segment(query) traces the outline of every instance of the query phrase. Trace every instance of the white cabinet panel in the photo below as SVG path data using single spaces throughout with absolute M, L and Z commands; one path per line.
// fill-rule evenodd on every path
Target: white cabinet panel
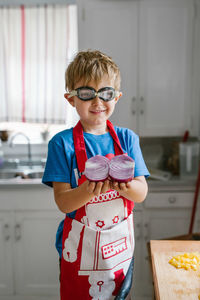
M 79 46 L 80 50 L 95 49 L 102 51 L 111 56 L 118 65 L 120 69 L 122 80 L 121 90 L 123 95 L 117 104 L 111 120 L 115 125 L 131 128 L 136 130 L 137 92 L 137 85 L 138 63 L 137 57 L 138 37 L 138 22 L 137 3 L 134 1 L 122 1 L 78 0 L 79 18 Z
M 190 119 L 191 115 L 191 96 L 192 56 L 193 3 L 193 1 L 178 0 L 168 1 L 148 0 L 150 1 L 141 1 L 140 6 L 140 54 L 140 78 L 139 82 L 140 106 L 139 131 L 140 135 L 181 135 L 185 129 L 191 127 Z
M 150 193 L 147 198 L 145 202 L 144 201 L 144 206 L 147 208 L 170 208 L 174 209 L 179 208 L 190 208 L 193 201 L 194 195 L 194 193 L 190 192 L 173 192 L 169 193 L 165 192 L 166 193 L 160 192 L 156 193 Z
M 55 248 L 55 238 L 56 230 L 61 218 L 59 213 L 50 211 L 43 212 L 35 211 L 25 211 L 21 212 L 16 212 L 15 219 L 15 249 L 14 258 L 16 273 L 16 290 L 17 294 L 42 295 L 52 295 L 56 294 L 59 295 L 59 259 L 58 254 Z
M 192 96 L 191 85 L 192 71 L 194 17 L 194 5 L 193 0 L 157 0 L 127 1 L 77 0 L 79 15 L 79 49 L 99 49 L 112 56 L 120 68 L 122 77 L 122 88 L 123 96 L 117 105 L 111 120 L 118 125 L 130 128 L 141 136 L 173 136 L 182 135 L 187 128 L 193 134 L 192 115 Z
M 7 295 L 12 294 L 14 289 L 13 280 L 13 267 L 12 246 L 12 224 L 13 216 L 11 212 L 3 211 L 1 211 L 0 214 L 0 295 L 2 294 Z
M 175 236 L 183 235 L 188 233 L 190 222 L 190 215 L 191 209 L 185 209 L 181 208 L 171 209 L 163 208 L 165 209 L 160 209 L 146 210 L 145 213 L 144 222 L 149 225 L 148 226 L 148 240 L 155 239 L 171 238 Z
M 132 289 L 131 294 L 134 300 L 133 294 L 134 296 L 140 294 L 141 282 L 141 280 L 143 276 L 141 267 L 142 259 L 142 255 L 141 257 L 143 243 L 142 242 L 142 211 L 140 211 L 136 209 L 134 209 L 134 214 L 133 212 L 134 218 L 134 227 L 135 241 L 134 258 L 135 258 L 134 262 L 133 281 Z

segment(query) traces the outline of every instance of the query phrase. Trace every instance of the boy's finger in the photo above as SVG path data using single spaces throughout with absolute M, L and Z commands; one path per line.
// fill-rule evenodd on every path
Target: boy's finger
M 117 181 L 113 181 L 112 184 L 113 187 L 116 188 L 118 187 L 118 182 Z
M 121 190 L 125 190 L 126 188 L 126 184 L 124 183 L 120 183 L 119 186 Z
M 97 197 L 101 192 L 103 184 L 103 182 L 98 182 L 98 184 L 97 182 L 94 190 L 94 193 Z
M 126 187 L 129 188 L 131 187 L 131 182 L 130 181 L 126 183 Z
M 110 184 L 108 180 L 106 180 L 103 184 L 101 193 L 106 193 L 110 188 Z
M 90 194 L 94 192 L 96 184 L 97 183 L 89 181 L 87 188 L 87 190 Z

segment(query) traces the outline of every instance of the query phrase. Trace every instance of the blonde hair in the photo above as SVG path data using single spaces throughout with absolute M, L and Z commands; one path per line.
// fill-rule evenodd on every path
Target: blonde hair
M 82 51 L 77 54 L 72 62 L 69 64 L 65 73 L 65 87 L 68 92 L 74 89 L 76 83 L 82 80 L 86 85 L 92 80 L 98 83 L 104 75 L 108 75 L 108 77 L 113 79 L 114 83 L 114 87 L 116 90 L 120 90 L 120 80 L 121 82 L 120 72 L 118 67 L 112 59 L 112 58 L 101 52 L 96 50 L 89 50 L 85 51 Z

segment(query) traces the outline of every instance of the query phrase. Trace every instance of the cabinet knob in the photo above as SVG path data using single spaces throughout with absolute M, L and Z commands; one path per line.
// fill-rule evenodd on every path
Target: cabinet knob
M 145 241 L 149 240 L 149 231 L 150 227 L 149 229 L 149 225 L 150 224 L 146 223 L 144 225 L 144 239 Z
M 3 228 L 4 232 L 4 237 L 5 241 L 8 241 L 10 238 L 10 228 L 9 224 L 4 224 L 4 230 Z
M 15 227 L 15 240 L 18 241 L 21 239 L 21 225 L 20 224 L 16 224 Z
M 144 115 L 144 108 L 145 110 L 144 104 L 145 106 L 144 98 L 142 95 L 140 98 L 140 115 Z
M 136 223 L 136 231 L 138 234 L 136 236 L 136 240 L 139 241 L 141 237 L 142 233 L 141 231 L 142 227 L 141 229 L 141 224 L 140 223 Z
M 136 108 L 135 110 L 136 102 L 136 97 L 132 97 L 132 109 L 131 110 L 133 115 L 137 114 L 136 113 Z
M 174 196 L 170 196 L 168 199 L 169 203 L 173 204 L 174 203 L 176 202 L 176 197 Z

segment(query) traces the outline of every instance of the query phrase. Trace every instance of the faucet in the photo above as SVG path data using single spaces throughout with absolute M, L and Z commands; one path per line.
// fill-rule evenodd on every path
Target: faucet
M 31 147 L 30 138 L 22 132 L 17 132 L 19 133 L 14 134 L 11 138 L 9 142 L 9 146 L 12 147 L 13 147 L 13 142 L 15 138 L 19 135 L 21 135 L 25 137 L 27 141 L 28 151 L 28 162 L 29 166 L 32 166 L 32 160 Z

